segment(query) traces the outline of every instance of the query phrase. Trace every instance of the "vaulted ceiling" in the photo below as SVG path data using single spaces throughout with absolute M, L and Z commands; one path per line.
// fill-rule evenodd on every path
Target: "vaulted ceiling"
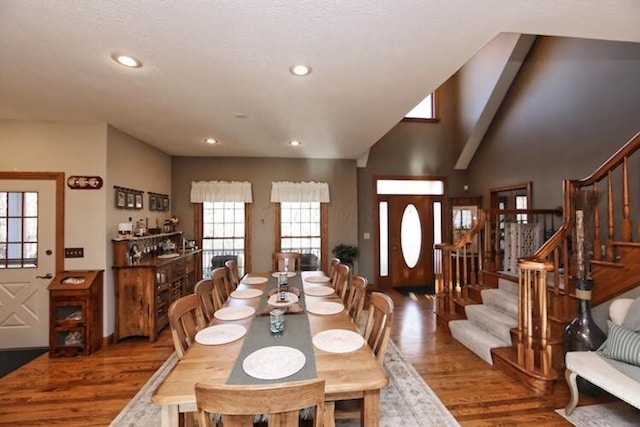
M 633 0 L 511 0 L 434 0 L 428 1 L 386 0 L 374 1 L 306 0 L 216 1 L 194 0 L 159 1 L 81 0 L 0 0 L 0 119 L 105 122 L 172 155 L 343 158 L 359 158 L 427 94 L 439 86 L 496 35 L 505 32 L 640 42 L 640 2 Z M 144 66 L 128 70 L 110 59 L 115 52 L 136 56 Z M 313 67 L 310 75 L 300 78 L 289 73 L 290 65 L 303 63 Z M 202 141 L 209 136 L 221 141 L 211 146 Z M 287 144 L 294 138 L 303 143 L 295 149 Z

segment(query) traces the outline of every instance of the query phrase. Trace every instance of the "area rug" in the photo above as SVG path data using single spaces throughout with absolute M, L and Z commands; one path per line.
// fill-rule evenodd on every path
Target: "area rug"
M 636 409 L 630 405 L 620 401 L 611 403 L 583 406 L 578 406 L 568 418 L 565 414 L 564 408 L 555 410 L 556 412 L 577 427 L 609 427 L 613 426 L 618 427 L 636 426 L 640 425 L 640 410 Z
M 459 424 L 417 372 L 403 357 L 394 343 L 390 341 L 385 358 L 384 365 L 389 377 L 389 385 L 381 391 L 380 422 L 380 427 L 395 427 L 399 426 L 414 427 L 445 426 L 458 426 Z M 149 426 L 160 425 L 160 407 L 151 402 L 151 396 L 153 392 L 177 361 L 177 357 L 174 353 L 156 372 L 113 421 L 110 425 L 114 427 Z M 337 420 L 336 425 L 342 427 L 355 427 L 360 425 L 358 420 Z

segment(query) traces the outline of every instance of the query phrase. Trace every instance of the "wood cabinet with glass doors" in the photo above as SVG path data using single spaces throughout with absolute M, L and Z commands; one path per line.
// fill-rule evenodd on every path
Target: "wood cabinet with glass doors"
M 172 302 L 185 295 L 192 293 L 196 283 L 201 274 L 201 250 L 183 247 L 182 242 L 182 232 L 175 232 L 147 236 L 113 240 L 114 262 L 113 266 L 116 300 L 116 320 L 115 341 L 132 336 L 146 336 L 152 342 L 156 341 L 160 331 L 168 325 L 168 309 Z
M 102 347 L 103 323 L 103 270 L 94 271 L 65 271 L 57 275 L 52 281 L 48 288 L 50 297 L 50 357 L 84 355 L 89 355 Z

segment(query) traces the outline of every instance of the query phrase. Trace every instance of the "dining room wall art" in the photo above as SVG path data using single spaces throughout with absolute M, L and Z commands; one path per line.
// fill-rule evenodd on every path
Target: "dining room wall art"
M 143 199 L 144 191 L 117 186 L 114 186 L 114 204 L 117 209 L 123 209 L 142 210 L 144 206 Z
M 156 211 L 160 212 L 169 211 L 170 203 L 169 195 L 151 192 L 148 192 L 149 198 L 148 200 L 149 204 L 149 211 Z

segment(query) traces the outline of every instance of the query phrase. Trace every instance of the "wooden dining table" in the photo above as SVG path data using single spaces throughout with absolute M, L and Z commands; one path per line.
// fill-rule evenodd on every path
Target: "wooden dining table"
M 314 348 L 316 376 L 325 380 L 325 403 L 324 426 L 335 426 L 334 402 L 339 400 L 356 399 L 363 399 L 361 415 L 361 425 L 374 427 L 379 425 L 379 416 L 380 390 L 388 384 L 388 379 L 383 368 L 376 359 L 371 349 L 366 344 L 359 349 L 346 353 L 331 353 Z M 163 427 L 178 426 L 179 412 L 196 411 L 195 384 L 199 382 L 225 384 L 237 360 L 245 339 L 244 337 L 236 341 L 220 345 L 202 345 L 196 342 L 189 348 L 184 357 L 173 368 L 152 395 L 152 402 L 161 406 L 161 422 Z M 331 329 L 343 329 L 358 331 L 345 310 L 337 314 L 321 315 L 309 313 L 285 315 L 285 321 L 290 316 L 308 316 L 310 333 L 312 337 L 319 332 Z M 225 306 L 238 306 L 247 305 L 255 307 L 257 316 L 261 298 L 230 298 L 225 302 Z M 214 318 L 210 325 L 225 323 L 241 324 L 249 329 L 254 316 L 232 321 L 221 321 Z M 329 296 L 319 297 L 305 295 L 306 305 L 318 301 L 340 301 L 335 293 Z M 241 282 L 237 289 L 256 289 L 265 290 L 267 283 L 250 285 Z M 270 277 L 269 273 L 263 274 L 250 274 L 246 277 Z

